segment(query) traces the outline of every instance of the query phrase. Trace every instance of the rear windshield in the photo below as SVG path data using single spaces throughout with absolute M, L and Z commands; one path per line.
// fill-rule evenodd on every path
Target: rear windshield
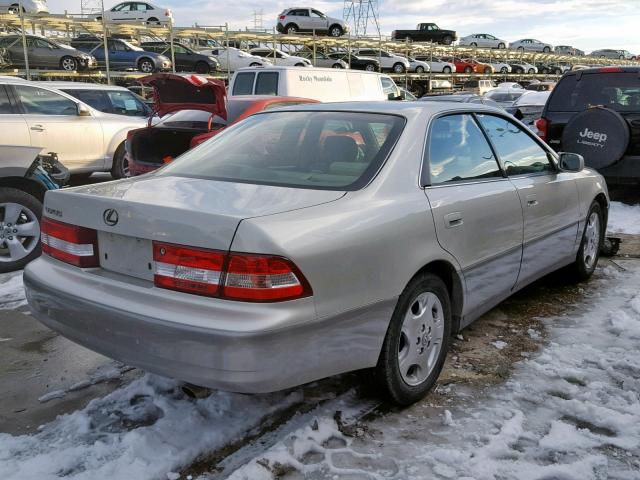
M 637 73 L 624 73 L 590 74 L 583 74 L 578 81 L 578 75 L 572 75 L 562 78 L 553 91 L 548 107 L 548 111 L 561 112 L 576 112 L 584 110 L 591 106 L 602 105 L 618 111 L 640 111 L 640 78 Z
M 522 96 L 524 92 L 507 92 L 493 91 L 486 93 L 486 97 L 496 102 L 513 102 Z
M 184 176 L 234 182 L 330 190 L 356 190 L 366 185 L 381 167 L 404 127 L 405 120 L 399 116 L 369 113 L 308 111 L 304 112 L 273 112 L 252 116 L 186 153 L 163 169 L 159 174 Z

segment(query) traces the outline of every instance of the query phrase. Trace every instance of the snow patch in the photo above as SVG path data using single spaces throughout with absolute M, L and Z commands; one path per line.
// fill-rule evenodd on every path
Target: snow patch
M 0 275 L 0 309 L 15 309 L 23 306 L 27 304 L 24 289 L 22 277 L 22 271 L 19 271 Z
M 501 350 L 507 347 L 509 343 L 499 340 L 491 342 L 491 343 L 496 349 Z
M 612 233 L 636 234 L 640 234 L 640 204 L 630 205 L 624 203 L 612 201 L 610 205 L 608 223 L 608 231 Z

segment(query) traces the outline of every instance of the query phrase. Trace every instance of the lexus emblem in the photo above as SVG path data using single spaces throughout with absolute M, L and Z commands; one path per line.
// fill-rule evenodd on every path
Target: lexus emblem
M 103 213 L 103 220 L 106 225 L 111 226 L 115 226 L 118 222 L 119 218 L 118 213 L 115 209 L 106 209 Z

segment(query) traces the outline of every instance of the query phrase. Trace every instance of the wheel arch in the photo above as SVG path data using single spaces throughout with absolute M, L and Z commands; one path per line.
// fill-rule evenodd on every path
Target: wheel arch
M 12 188 L 23 191 L 37 198 L 40 202 L 44 202 L 44 197 L 47 190 L 43 185 L 36 181 L 23 177 L 9 176 L 0 178 L 0 188 Z
M 449 293 L 452 310 L 452 332 L 458 332 L 460 329 L 464 299 L 464 293 L 463 280 L 460 274 L 456 269 L 453 264 L 446 260 L 435 260 L 426 264 L 415 273 L 412 279 L 421 274 L 430 273 L 439 277 L 445 284 Z
M 609 202 L 607 198 L 603 192 L 600 192 L 595 196 L 594 201 L 599 204 L 602 210 L 604 218 L 604 222 L 605 226 L 606 226 L 608 222 L 608 218 Z

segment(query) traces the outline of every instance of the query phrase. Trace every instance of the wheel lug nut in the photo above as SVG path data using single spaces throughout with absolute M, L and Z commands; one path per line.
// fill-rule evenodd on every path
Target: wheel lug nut
M 13 233 L 17 233 L 18 231 L 19 230 L 15 229 L 14 228 Z
M 10 236 L 9 235 L 8 240 L 13 240 L 13 238 L 14 237 Z

